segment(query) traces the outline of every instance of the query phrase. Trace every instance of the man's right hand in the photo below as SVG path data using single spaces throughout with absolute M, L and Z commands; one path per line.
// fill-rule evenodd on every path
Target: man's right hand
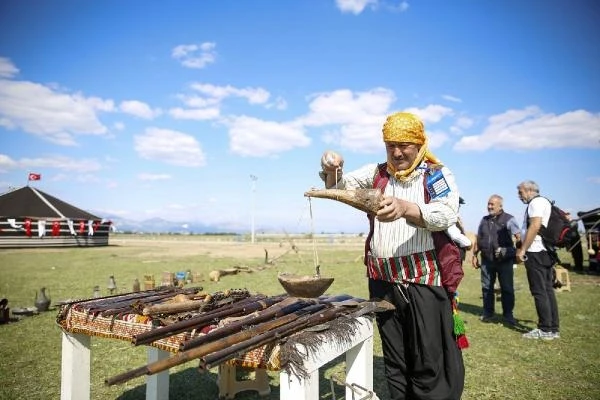
M 334 151 L 329 150 L 324 152 L 321 158 L 321 166 L 323 170 L 327 173 L 336 173 L 334 172 L 343 168 L 344 161 L 342 156 Z
M 479 259 L 477 255 L 473 254 L 472 259 L 472 264 L 473 268 L 478 269 L 482 266 L 481 265 Z

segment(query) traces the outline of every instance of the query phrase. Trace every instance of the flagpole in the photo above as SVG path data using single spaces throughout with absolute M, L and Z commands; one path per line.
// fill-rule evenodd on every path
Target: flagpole
M 251 184 L 252 195 L 251 204 L 251 243 L 254 244 L 255 242 L 255 218 L 254 214 L 255 210 L 255 198 L 256 186 L 256 182 L 259 178 L 257 176 L 250 174 Z

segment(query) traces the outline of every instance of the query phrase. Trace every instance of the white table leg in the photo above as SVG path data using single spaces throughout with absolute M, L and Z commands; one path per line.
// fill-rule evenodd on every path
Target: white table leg
M 309 376 L 305 379 L 301 379 L 298 377 L 288 375 L 284 370 L 280 374 L 280 399 L 291 400 L 313 400 L 319 398 L 319 370 L 317 369 L 309 373 Z
M 319 398 L 319 368 L 342 354 L 346 354 L 346 384 L 356 384 L 367 390 L 372 390 L 373 384 L 373 325 L 371 320 L 366 317 L 362 317 L 357 320 L 361 323 L 357 327 L 357 331 L 350 341 L 343 346 L 333 341 L 325 342 L 314 352 L 308 355 L 303 366 L 309 375 L 308 379 L 300 379 L 295 376 L 290 376 L 284 370 L 280 374 L 280 398 L 286 400 L 290 399 L 297 400 L 314 400 Z M 346 388 L 346 399 L 353 399 L 352 388 Z M 306 353 L 306 349 L 298 344 L 300 353 Z
M 373 390 L 373 337 L 371 336 L 351 349 L 346 354 L 346 383 L 351 385 L 356 384 L 365 389 L 369 390 Z M 347 386 L 346 389 L 346 399 L 352 399 L 352 389 Z
M 156 374 L 150 375 L 146 378 L 146 400 L 168 400 L 169 396 L 169 370 L 167 370 Z M 165 359 L 169 357 L 171 353 L 154 347 L 148 347 L 147 354 L 148 363 L 151 363 Z
M 91 337 L 83 334 L 74 334 L 63 332 L 62 337 L 61 379 L 61 400 L 90 400 L 90 349 Z

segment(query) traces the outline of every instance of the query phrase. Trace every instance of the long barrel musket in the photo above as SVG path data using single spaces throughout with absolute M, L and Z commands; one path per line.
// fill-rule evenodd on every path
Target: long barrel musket
M 154 301 L 158 299 L 164 299 L 169 297 L 173 297 L 178 294 L 189 295 L 196 292 L 196 288 L 178 289 L 180 288 L 171 288 L 160 291 L 134 292 L 128 295 L 121 295 L 113 297 L 114 298 L 107 297 L 105 301 L 96 302 L 95 299 L 90 299 L 90 303 L 89 311 L 95 313 L 106 311 L 111 309 L 123 307 L 137 300 Z
M 163 293 L 172 293 L 177 290 L 181 293 L 181 289 L 168 287 L 169 288 L 158 289 L 154 289 L 142 292 L 133 292 L 125 294 L 120 294 L 112 295 L 96 298 L 84 299 L 80 299 L 62 303 L 60 311 L 57 317 L 57 322 L 64 317 L 70 308 L 75 304 L 79 304 L 89 314 L 95 315 L 104 310 L 109 309 L 108 304 L 114 304 L 122 302 L 130 302 L 151 297 Z M 194 290 L 197 288 L 189 288 L 188 290 Z
M 70 305 L 76 303 L 81 303 L 92 302 L 96 303 L 100 301 L 105 300 L 115 299 L 121 297 L 143 297 L 151 295 L 168 291 L 173 292 L 171 291 L 181 290 L 180 288 L 174 287 L 159 287 L 157 288 L 151 289 L 144 291 L 138 292 L 122 293 L 104 296 L 92 298 L 77 299 L 63 302 L 62 305 Z M 202 290 L 201 286 L 200 288 L 189 288 L 192 289 L 197 289 Z
M 273 297 L 257 296 L 250 299 L 245 299 L 213 311 L 207 312 L 195 317 L 152 330 L 133 336 L 132 341 L 133 345 L 141 345 L 148 344 L 154 341 L 192 329 L 200 328 L 211 322 L 220 318 L 244 315 L 255 311 L 264 309 L 282 300 L 284 297 Z
M 147 304 L 150 305 L 170 300 L 181 293 L 175 294 L 171 293 L 169 294 L 159 295 L 133 299 L 129 301 L 124 301 L 117 304 L 109 304 L 104 306 L 101 310 L 92 308 L 89 312 L 92 313 L 98 313 L 102 316 L 105 317 L 126 312 L 138 312 L 139 308 Z
M 333 306 L 319 312 L 318 306 L 323 306 L 323 303 L 308 307 L 302 311 L 306 311 L 305 315 L 296 320 L 250 339 L 233 345 L 200 358 L 200 368 L 204 370 L 208 370 L 233 358 L 239 357 L 248 352 L 257 348 L 276 341 L 304 329 L 325 323 L 334 319 L 340 316 L 345 316 L 350 318 L 354 318 L 375 312 L 388 311 L 394 309 L 393 305 L 385 301 L 368 301 L 361 299 L 354 299 L 353 302 L 358 304 L 358 310 L 348 314 L 348 308 L 341 306 Z
M 239 320 L 230 323 L 220 328 L 211 331 L 204 335 L 188 340 L 180 345 L 180 351 L 185 351 L 211 341 L 221 339 L 246 328 L 274 318 L 278 318 L 315 304 L 315 300 L 300 299 L 289 297 L 255 314 L 251 314 Z
M 169 314 L 197 310 L 206 302 L 203 300 L 190 300 L 181 302 L 173 303 L 164 303 L 154 304 L 148 305 L 143 308 L 142 314 L 148 316 L 160 314 Z
M 238 332 L 222 340 L 214 341 L 177 354 L 171 357 L 148 364 L 142 367 L 134 369 L 105 380 L 106 385 L 111 385 L 120 384 L 138 377 L 155 374 L 190 361 L 197 359 L 203 356 L 230 346 L 235 343 L 243 341 L 252 337 L 279 327 L 299 318 L 301 310 L 298 312 L 294 313 L 266 322 L 264 322 L 252 328 Z
M 200 299 L 190 299 L 186 301 L 166 303 L 150 304 L 142 308 L 142 314 L 146 315 L 169 314 L 197 310 L 199 311 L 202 307 L 206 305 L 207 299 L 210 299 L 213 295 L 209 294 Z M 228 297 L 226 300 L 230 303 L 234 303 L 237 301 L 235 297 Z
M 200 369 L 207 370 L 231 359 L 242 355 L 257 348 L 270 343 L 306 328 L 324 323 L 334 319 L 348 310 L 342 307 L 331 307 L 321 310 L 326 307 L 323 303 L 306 308 L 307 313 L 299 318 L 279 327 L 255 336 L 243 342 L 236 343 L 221 350 L 216 351 L 200 358 Z M 307 309 L 313 308 L 312 311 Z
M 129 301 L 133 300 L 157 295 L 157 294 L 173 292 L 177 289 L 175 288 L 171 288 L 159 290 L 159 288 L 141 292 L 135 292 L 105 296 L 94 298 L 79 299 L 67 302 L 61 304 L 68 306 L 77 303 L 85 307 L 86 302 L 98 307 L 100 307 L 108 304 L 112 304 L 123 301 Z

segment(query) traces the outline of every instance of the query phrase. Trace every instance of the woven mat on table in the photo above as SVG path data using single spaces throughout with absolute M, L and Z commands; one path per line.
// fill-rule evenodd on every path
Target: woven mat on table
M 256 368 L 265 369 L 271 371 L 279 371 L 281 368 L 279 356 L 280 352 L 280 345 L 269 344 L 250 351 L 239 357 L 225 362 L 230 365 L 247 368 L 258 369 Z
M 152 318 L 136 314 L 126 314 L 118 316 L 103 317 L 99 315 L 94 316 L 84 311 L 71 307 L 67 312 L 65 317 L 57 321 L 64 330 L 71 333 L 79 333 L 93 336 L 131 341 L 134 336 L 148 331 L 154 328 L 153 322 Z M 179 351 L 179 344 L 193 337 L 190 332 L 184 332 L 179 334 L 174 335 L 155 341 L 151 345 L 160 349 L 174 353 Z

